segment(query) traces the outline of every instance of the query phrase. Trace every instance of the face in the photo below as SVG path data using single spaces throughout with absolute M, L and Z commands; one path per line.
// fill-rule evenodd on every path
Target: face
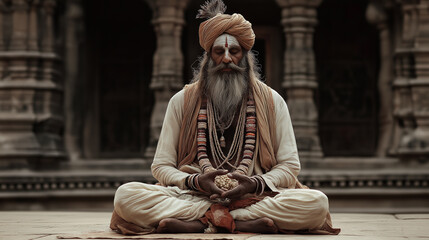
M 236 65 L 238 65 L 243 56 L 243 52 L 241 47 L 235 37 L 228 34 L 221 34 L 215 41 L 212 48 L 211 53 L 211 57 L 217 66 L 222 63 L 228 64 L 232 62 Z M 230 71 L 233 69 L 225 68 L 221 71 Z

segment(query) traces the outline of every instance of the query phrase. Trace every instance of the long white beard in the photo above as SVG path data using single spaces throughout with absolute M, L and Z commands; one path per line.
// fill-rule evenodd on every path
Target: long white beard
M 241 66 L 244 65 L 244 59 L 240 62 L 239 66 L 229 64 L 228 67 L 233 70 L 229 72 L 223 72 L 219 70 L 226 67 L 223 63 L 217 66 L 214 63 L 210 58 L 206 86 L 206 90 L 208 97 L 212 103 L 215 111 L 217 111 L 221 123 L 227 123 L 229 119 L 233 118 L 238 108 L 242 102 L 248 87 L 248 81 L 245 76 L 245 68 Z

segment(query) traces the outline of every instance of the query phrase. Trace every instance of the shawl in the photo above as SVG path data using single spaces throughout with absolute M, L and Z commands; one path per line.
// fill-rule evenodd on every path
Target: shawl
M 257 125 L 257 136 L 255 148 L 254 160 L 260 161 L 260 165 L 266 172 L 276 165 L 276 157 L 275 144 L 276 146 L 275 115 L 273 97 L 270 88 L 265 84 L 251 76 L 250 79 L 250 90 L 253 94 L 255 102 Z M 183 166 L 191 164 L 196 158 L 197 154 L 197 120 L 198 114 L 201 104 L 201 81 L 196 82 L 185 86 L 185 91 L 183 111 L 183 118 L 180 131 L 177 160 L 179 169 Z

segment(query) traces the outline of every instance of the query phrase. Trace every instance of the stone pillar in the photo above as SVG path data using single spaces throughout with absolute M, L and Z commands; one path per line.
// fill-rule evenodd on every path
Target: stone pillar
M 8 1 L 2 0 L 1 10 L 4 29 L 11 29 L 11 31 L 3 31 L 1 36 L 4 40 L 4 45 L 0 52 L 0 68 L 2 73 L 0 80 L 0 166 L 6 168 L 31 166 L 35 167 L 54 166 L 57 160 L 64 158 L 63 143 L 61 134 L 63 126 L 62 99 L 62 87 L 58 70 L 59 57 L 55 54 L 53 44 L 49 48 L 44 48 L 41 43 L 47 39 L 53 43 L 53 14 L 55 1 L 51 0 L 14 0 Z M 38 21 L 42 19 L 46 21 Z
M 401 159 L 429 159 L 429 55 L 429 0 L 416 1 L 408 0 L 404 0 L 400 1 L 402 14 L 402 38 L 396 49 L 396 77 L 394 82 L 395 92 L 394 104 L 395 106 L 395 116 L 402 131 L 400 139 L 397 153 Z
M 40 7 L 39 4 L 40 4 L 40 0 L 32 0 L 32 4 L 29 7 L 29 14 L 28 19 L 29 17 L 28 36 L 28 51 L 37 51 L 38 49 L 38 43 L 37 34 L 38 29 L 37 24 L 38 19 L 37 12 Z
M 8 29 L 3 26 L 7 24 L 7 18 L 9 17 L 10 19 L 10 13 L 12 9 L 8 3 L 8 2 L 4 0 L 0 0 L 0 52 L 4 51 L 6 47 L 6 41 L 7 43 L 6 36 L 9 35 L 9 36 L 12 34 L 8 34 L 7 30 Z M 0 79 L 3 79 L 4 77 L 5 70 L 6 64 L 4 61 L 0 61 Z
M 394 130 L 393 111 L 391 102 L 393 94 L 392 95 L 393 69 L 394 68 L 393 61 L 392 34 L 390 32 L 388 19 L 386 11 L 391 5 L 383 5 L 380 1 L 372 0 L 368 6 L 366 12 L 366 17 L 368 22 L 376 26 L 379 31 L 380 43 L 380 67 L 378 79 L 378 86 L 380 106 L 379 117 L 379 124 L 378 144 L 376 154 L 379 157 L 384 157 L 387 155 L 389 147 L 392 141 Z
M 286 91 L 287 102 L 289 108 L 296 137 L 300 158 L 303 160 L 317 160 L 323 157 L 318 134 L 318 114 L 313 97 L 315 91 L 318 87 L 315 70 L 315 62 L 313 46 L 313 37 L 314 29 L 317 23 L 317 8 L 322 0 L 276 0 L 278 4 L 282 9 L 282 23 L 284 30 L 286 40 L 284 58 L 284 76 L 282 86 Z
M 189 0 L 146 0 L 152 9 L 153 13 L 153 18 L 152 22 L 154 26 L 157 38 L 157 47 L 153 59 L 153 68 L 152 79 L 150 87 L 154 92 L 155 102 L 152 114 L 151 121 L 150 137 L 149 144 L 145 151 L 145 157 L 150 159 L 154 156 L 166 109 L 170 98 L 183 87 L 183 55 L 181 49 L 181 36 L 184 23 L 184 10 Z
M 10 46 L 9 45 L 10 50 L 26 50 L 27 44 L 26 45 L 27 40 L 28 28 L 28 18 L 29 4 L 31 3 L 24 0 L 12 0 L 12 8 L 13 10 L 12 15 L 13 29 L 11 41 Z
M 83 126 L 82 118 L 80 113 L 81 109 L 84 104 L 82 98 L 82 77 L 80 74 L 82 69 L 80 67 L 81 58 L 80 54 L 81 50 L 80 47 L 83 41 L 84 31 L 82 0 L 68 0 L 66 7 L 66 24 L 67 28 L 65 30 L 65 74 L 64 78 L 65 82 L 64 102 L 65 110 L 65 134 L 64 138 L 67 151 L 70 160 L 76 160 L 81 158 L 81 146 L 80 133 Z

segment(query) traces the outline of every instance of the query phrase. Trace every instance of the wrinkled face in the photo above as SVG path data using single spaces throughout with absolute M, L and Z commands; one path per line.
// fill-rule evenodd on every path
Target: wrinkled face
M 238 65 L 243 56 L 243 52 L 240 45 L 235 37 L 228 34 L 221 34 L 215 41 L 212 48 L 211 53 L 211 57 L 217 66 L 222 63 L 228 64 L 232 62 L 236 65 Z M 225 68 L 221 71 L 230 71 L 233 69 Z

